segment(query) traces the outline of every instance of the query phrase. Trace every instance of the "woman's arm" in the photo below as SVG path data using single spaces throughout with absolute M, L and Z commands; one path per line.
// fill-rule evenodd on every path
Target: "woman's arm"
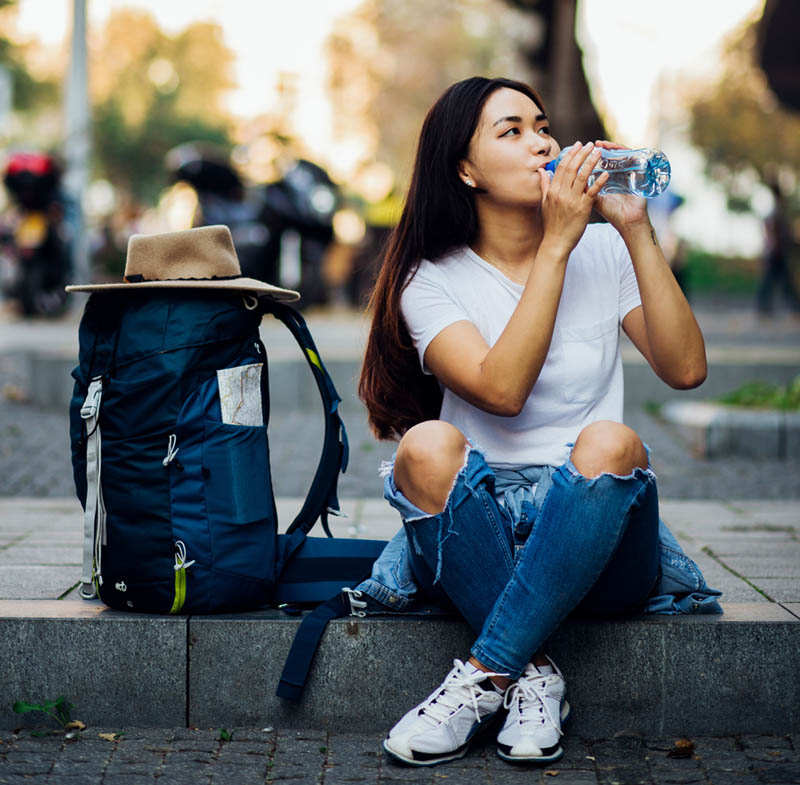
M 687 389 L 699 386 L 706 379 L 707 367 L 703 336 L 689 305 L 668 265 L 648 216 L 645 199 L 629 195 L 614 194 L 598 197 L 595 207 L 621 235 L 631 257 L 642 302 L 641 308 L 634 309 L 622 320 L 623 329 L 661 379 L 675 389 Z M 621 145 L 599 140 L 596 145 L 608 149 L 623 149 Z
M 585 230 L 595 199 L 606 178 L 600 178 L 587 190 L 585 181 L 600 153 L 591 147 L 576 148 L 560 164 L 551 183 L 547 174 L 540 170 L 543 193 L 542 216 L 544 227 L 542 240 L 531 266 L 522 296 L 506 327 L 494 345 L 489 347 L 475 326 L 467 321 L 457 322 L 444 329 L 432 340 L 425 353 L 425 363 L 438 380 L 462 398 L 485 411 L 502 416 L 515 416 L 521 411 L 539 375 L 549 349 L 562 290 L 568 257 Z M 593 156 L 582 172 L 580 164 Z
M 661 379 L 675 389 L 689 389 L 699 386 L 706 379 L 707 367 L 703 336 L 689 305 L 667 263 L 650 222 L 646 221 L 624 226 L 619 230 L 631 256 L 643 305 L 627 313 L 622 323 L 623 329 Z

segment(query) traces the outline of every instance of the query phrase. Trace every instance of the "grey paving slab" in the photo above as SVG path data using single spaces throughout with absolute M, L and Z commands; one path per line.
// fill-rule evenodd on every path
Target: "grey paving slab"
M 800 501 L 792 500 L 788 505 L 785 501 L 766 500 L 738 499 L 731 502 L 731 506 L 755 522 L 782 527 L 800 532 Z
M 787 603 L 783 603 L 784 607 L 790 612 L 794 615 L 800 618 L 800 602 L 789 602 Z
M 699 536 L 693 532 L 692 541 L 710 550 L 716 556 L 724 560 L 728 557 L 749 557 L 753 558 L 783 556 L 790 560 L 800 560 L 800 542 L 792 536 L 786 535 L 759 536 L 747 537 L 728 535 Z
M 76 541 L 75 545 L 67 546 L 56 546 L 40 545 L 32 548 L 26 540 L 20 544 L 0 551 L 0 569 L 6 565 L 17 565 L 21 564 L 46 566 L 53 565 L 79 565 L 81 561 L 81 550 L 80 543 Z
M 2 565 L 0 569 L 0 600 L 9 599 L 56 599 L 71 588 L 80 578 L 80 568 L 76 566 L 58 566 Z
M 722 592 L 722 601 L 729 603 L 769 603 L 769 599 L 745 580 L 727 570 L 721 565 L 717 563 L 706 563 L 701 566 L 701 570 L 706 581 L 709 586 Z
M 783 603 L 795 603 L 800 602 L 800 583 L 796 579 L 786 578 L 753 578 L 751 582 L 771 598 L 774 602 Z
M 661 517 L 673 528 L 709 526 L 716 529 L 727 524 L 737 525 L 742 523 L 742 513 L 734 509 L 724 500 L 675 500 L 668 497 L 659 500 L 659 509 Z
M 763 555 L 758 557 L 750 556 L 751 557 L 733 556 L 721 557 L 723 562 L 732 569 L 749 579 L 766 578 L 800 578 L 800 560 L 792 556 Z

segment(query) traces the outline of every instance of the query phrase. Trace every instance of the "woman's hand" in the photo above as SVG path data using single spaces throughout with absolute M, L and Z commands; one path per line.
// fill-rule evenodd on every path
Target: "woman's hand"
M 555 248 L 566 257 L 574 249 L 584 232 L 600 189 L 609 176 L 605 172 L 587 189 L 587 180 L 600 158 L 600 150 L 591 143 L 584 145 L 577 143 L 566 153 L 557 168 L 551 181 L 546 171 L 539 169 L 543 196 L 541 212 L 544 228 L 543 243 Z
M 614 228 L 621 232 L 624 228 L 640 223 L 649 223 L 647 211 L 646 199 L 630 194 L 603 194 L 596 199 L 594 207 Z M 596 147 L 611 150 L 620 150 L 631 149 L 618 144 L 603 140 L 597 140 L 595 143 Z

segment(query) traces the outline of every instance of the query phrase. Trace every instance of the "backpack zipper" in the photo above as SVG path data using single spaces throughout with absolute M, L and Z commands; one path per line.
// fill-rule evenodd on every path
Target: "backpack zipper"
M 186 570 L 195 563 L 196 560 L 186 561 L 186 547 L 184 541 L 178 540 L 175 544 L 175 562 L 174 566 L 175 578 L 175 589 L 173 605 L 169 612 L 171 614 L 179 613 L 183 607 L 186 597 Z

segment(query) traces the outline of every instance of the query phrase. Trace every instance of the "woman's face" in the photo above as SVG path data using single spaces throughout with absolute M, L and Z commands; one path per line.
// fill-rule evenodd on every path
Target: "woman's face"
M 498 202 L 517 205 L 537 205 L 541 203 L 542 193 L 538 169 L 558 155 L 560 148 L 549 132 L 549 123 L 541 108 L 525 94 L 511 88 L 500 88 L 491 94 L 485 104 L 477 127 L 471 140 L 467 158 L 459 165 L 459 174 L 463 180 L 469 180 L 488 193 L 481 195 Z

